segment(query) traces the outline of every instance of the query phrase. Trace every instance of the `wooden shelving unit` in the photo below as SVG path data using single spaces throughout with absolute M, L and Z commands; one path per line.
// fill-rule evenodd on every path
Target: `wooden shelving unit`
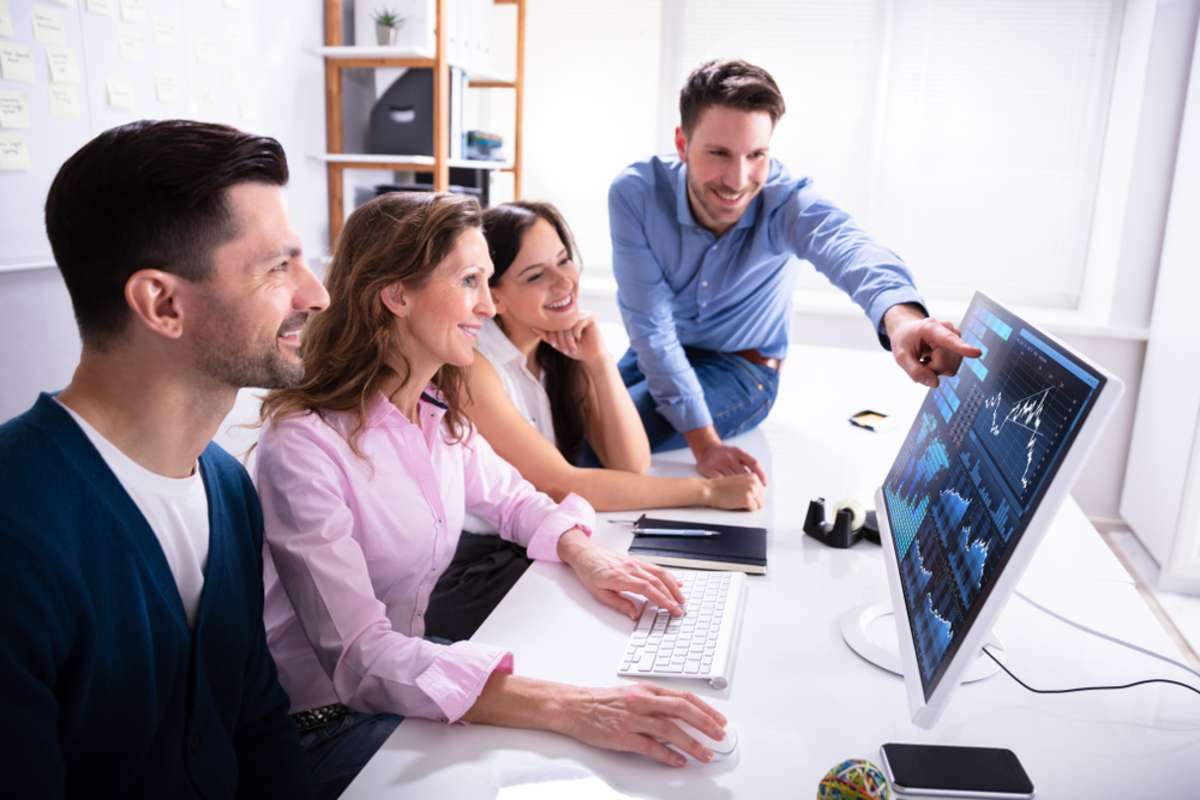
M 432 173 L 434 191 L 445 191 L 449 186 L 449 168 L 460 167 L 506 171 L 514 174 L 514 196 L 519 199 L 522 193 L 522 138 L 524 87 L 525 0 L 493 0 L 498 5 L 516 5 L 516 73 L 514 78 L 486 75 L 468 75 L 468 85 L 472 88 L 498 88 L 515 90 L 515 126 L 512 163 L 475 161 L 449 158 L 449 103 L 450 65 L 447 56 L 446 0 L 436 0 L 435 49 L 433 53 L 412 52 L 390 47 L 346 46 L 343 33 L 342 0 L 324 0 L 325 46 L 317 49 L 325 64 L 325 83 L 327 152 L 318 158 L 326 163 L 331 250 L 341 230 L 345 218 L 344 173 L 345 169 L 385 169 Z M 434 108 L 433 155 L 383 155 L 346 153 L 344 149 L 341 88 L 342 70 L 366 68 L 425 68 L 434 70 Z

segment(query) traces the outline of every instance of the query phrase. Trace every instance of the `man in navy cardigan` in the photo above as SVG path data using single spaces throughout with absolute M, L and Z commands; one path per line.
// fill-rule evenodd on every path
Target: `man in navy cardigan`
M 169 121 L 134 123 L 107 131 L 80 149 L 60 169 L 45 204 L 48 236 L 72 300 L 82 339 L 82 358 L 68 387 L 55 396 L 42 394 L 30 410 L 0 427 L 0 587 L 0 760 L 6 797 L 302 797 L 310 795 L 310 779 L 265 640 L 262 620 L 261 511 L 244 469 L 210 440 L 242 386 L 284 386 L 302 378 L 298 334 L 306 318 L 327 305 L 326 292 L 304 265 L 282 201 L 288 166 L 278 142 L 213 124 Z

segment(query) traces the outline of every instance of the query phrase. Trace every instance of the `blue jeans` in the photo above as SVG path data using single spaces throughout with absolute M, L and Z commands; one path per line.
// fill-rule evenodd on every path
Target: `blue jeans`
M 347 715 L 300 734 L 301 749 L 305 752 L 312 774 L 315 796 L 321 800 L 332 800 L 339 797 L 405 717 L 399 715 L 352 712 Z
M 699 380 L 716 430 L 722 440 L 747 432 L 764 421 L 775 401 L 779 386 L 779 372 L 773 369 L 753 363 L 738 355 L 686 347 L 685 353 Z M 635 351 L 630 348 L 618 363 L 620 374 L 631 395 L 645 428 L 652 452 L 657 452 L 685 447 L 683 436 L 657 411 L 646 380 L 638 367 Z

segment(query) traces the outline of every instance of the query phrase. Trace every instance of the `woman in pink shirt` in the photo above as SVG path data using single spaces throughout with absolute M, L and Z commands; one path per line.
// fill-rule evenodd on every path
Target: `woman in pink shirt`
M 487 282 L 492 270 L 478 206 L 473 199 L 443 194 L 388 194 L 357 209 L 346 222 L 327 279 L 331 305 L 304 330 L 305 379 L 300 385 L 267 395 L 256 470 L 265 523 L 266 630 L 282 682 L 302 726 L 343 725 L 350 711 L 554 730 L 596 746 L 639 753 L 679 767 L 684 759 L 658 741 L 668 741 L 705 761 L 712 755 L 670 720 L 681 719 L 714 738 L 721 738 L 724 718 L 693 695 L 644 683 L 609 689 L 583 689 L 514 675 L 512 653 L 469 640 L 447 645 L 423 639 L 430 592 L 453 557 L 466 511 L 490 523 L 502 538 L 524 545 L 533 559 L 563 561 L 597 600 L 635 618 L 638 610 L 618 592 L 633 591 L 679 615 L 683 598 L 670 573 L 595 546 L 588 537 L 593 509 L 574 493 L 557 502 L 538 491 L 497 455 L 463 415 L 463 368 L 474 360 L 476 331 L 494 312 Z

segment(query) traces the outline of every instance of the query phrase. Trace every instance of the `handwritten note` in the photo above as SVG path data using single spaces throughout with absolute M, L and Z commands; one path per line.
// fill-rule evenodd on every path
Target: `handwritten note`
M 124 60 L 132 62 L 140 62 L 145 60 L 145 40 L 144 35 L 140 29 L 130 26 L 122 26 L 118 33 L 118 48 L 121 56 Z
M 56 117 L 65 118 L 79 118 L 82 113 L 82 106 L 78 87 L 70 84 L 50 84 L 48 88 L 49 92 L 49 103 L 51 114 Z
M 8 42 L 0 42 L 0 79 L 30 83 L 35 81 L 33 62 L 33 51 L 32 46 Z
M 202 37 L 195 40 L 195 53 L 196 63 L 200 65 L 209 66 L 217 65 L 221 62 L 222 52 L 220 47 L 217 42 L 206 37 Z
M 87 0 L 86 6 L 88 11 L 94 14 L 112 17 L 115 17 L 115 5 L 114 0 Z
M 73 48 L 47 45 L 46 52 L 51 82 L 77 84 L 81 82 L 80 74 L 76 52 Z
M 32 20 L 34 36 L 37 41 L 47 44 L 61 45 L 66 43 L 65 22 L 65 17 L 62 11 L 54 7 L 38 4 L 34 4 L 32 11 Z
M 0 127 L 9 128 L 30 128 L 30 123 L 28 96 L 24 91 L 0 91 Z
M 146 9 L 145 0 L 120 0 L 120 12 L 122 20 L 129 22 L 141 22 L 145 20 L 146 16 Z
M 24 139 L 16 134 L 0 133 L 0 171 L 28 171 L 32 169 L 32 160 Z
M 12 23 L 12 17 L 9 4 L 9 0 L 0 0 L 0 37 L 13 38 L 14 34 Z
M 155 45 L 162 47 L 173 47 L 177 45 L 178 37 L 178 25 L 174 18 L 154 15 L 151 20 L 152 38 Z
M 135 96 L 133 86 L 125 78 L 118 76 L 109 76 L 106 81 L 106 91 L 108 106 L 111 110 L 122 111 L 133 111 L 135 106 Z
M 161 72 L 155 74 L 155 88 L 156 98 L 158 102 L 166 104 L 172 104 L 178 102 L 179 98 L 179 86 L 177 78 L 174 73 Z

